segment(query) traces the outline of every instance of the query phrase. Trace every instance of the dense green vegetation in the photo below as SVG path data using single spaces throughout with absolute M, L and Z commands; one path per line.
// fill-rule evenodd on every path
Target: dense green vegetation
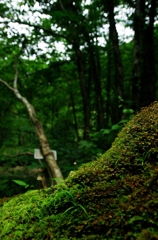
M 30 197 L 30 205 L 26 204 L 26 212 L 34 205 L 37 198 L 38 206 L 26 223 L 22 214 L 18 216 L 15 211 L 15 221 L 26 233 L 31 223 L 36 222 L 39 228 L 33 223 L 32 228 L 37 228 L 38 234 L 42 234 L 43 239 L 56 237 L 60 233 L 68 237 L 81 238 L 99 238 L 100 232 L 103 232 L 103 237 L 115 238 L 120 230 L 120 240 L 123 236 L 127 238 L 150 239 L 150 234 L 156 238 L 156 214 L 152 213 L 156 207 L 156 163 L 157 155 L 156 104 L 142 112 L 143 116 L 135 114 L 158 99 L 158 24 L 158 1 L 152 0 L 112 0 L 108 1 L 100 0 L 83 1 L 61 0 L 43 0 L 39 1 L 31 0 L 7 0 L 0 4 L 0 135 L 0 197 L 4 202 L 8 197 L 27 192 L 28 188 L 35 191 L 19 197 L 26 203 Z M 3 206 L 7 222 L 10 217 L 10 212 L 20 198 L 14 198 Z M 58 183 L 60 174 L 59 169 L 66 181 L 43 192 L 41 188 Z M 44 159 L 34 159 L 34 152 L 36 148 L 42 151 Z M 12 237 L 11 227 L 16 228 L 8 222 L 4 231 L 8 232 L 8 239 Z M 56 150 L 58 159 L 56 163 L 50 149 Z M 17 239 L 24 234 L 21 230 L 17 230 Z M 121 130 L 134 115 L 137 115 L 126 126 L 121 132 Z M 49 223 L 49 219 L 53 219 L 54 227 Z M 46 233 L 47 225 L 52 231 Z M 17 184 L 17 180 L 23 181 L 22 185 Z M 22 228 L 22 220 L 26 227 Z M 26 234 L 31 236 L 32 230 Z M 78 168 L 77 172 L 70 173 Z M 53 210 L 58 217 L 52 214 Z M 37 220 L 43 221 L 41 225 Z M 21 211 L 20 206 L 16 211 Z M 66 215 L 62 213 L 67 210 Z M 131 35 L 127 34 L 130 30 Z M 143 201 L 144 205 L 140 207 Z
M 158 201 L 157 180 L 158 164 L 157 160 L 158 148 L 158 103 L 156 102 L 143 110 L 134 117 L 121 131 L 109 150 L 95 161 L 83 165 L 78 170 L 71 173 L 66 180 L 54 187 L 49 188 L 45 190 L 34 190 L 8 200 L 5 198 L 1 200 L 0 223 L 0 235 L 1 239 L 38 239 L 75 239 L 147 239 L 158 239 L 158 217 L 157 213 Z

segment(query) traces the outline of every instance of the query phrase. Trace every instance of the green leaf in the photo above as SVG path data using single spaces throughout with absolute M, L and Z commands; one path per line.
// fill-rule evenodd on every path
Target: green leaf
M 23 181 L 19 180 L 12 180 L 12 181 L 21 186 L 24 186 L 25 188 L 29 186 L 28 184 Z
M 117 124 L 121 124 L 129 122 L 128 121 L 128 119 L 124 119 L 118 122 L 120 123 Z
M 134 110 L 132 109 L 123 109 L 123 113 L 126 114 L 133 114 L 134 112 Z
M 130 219 L 128 223 L 131 224 L 132 224 L 136 221 L 142 221 L 142 217 L 140 216 L 135 216 L 131 218 Z
M 79 144 L 79 148 L 78 146 L 79 149 L 84 148 L 89 148 L 93 147 L 93 143 L 89 141 L 83 140 L 81 140 Z
M 109 129 L 101 129 L 100 131 L 104 134 L 110 134 L 111 130 Z
M 76 200 L 74 196 L 68 191 L 67 190 L 63 190 L 63 193 L 64 191 L 67 195 L 68 196 L 69 195 L 73 202 L 74 205 L 76 201 Z
M 71 207 L 66 210 L 65 210 L 63 214 L 65 214 L 72 209 L 74 209 L 74 206 Z
M 80 204 L 76 205 L 81 208 L 88 217 L 88 214 L 85 208 Z
M 120 126 L 117 124 L 116 124 L 112 126 L 111 130 L 116 130 L 120 129 Z

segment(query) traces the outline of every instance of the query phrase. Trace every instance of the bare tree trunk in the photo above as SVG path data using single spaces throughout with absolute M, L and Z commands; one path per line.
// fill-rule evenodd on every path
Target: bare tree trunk
M 80 83 L 81 92 L 83 101 L 84 120 L 84 139 L 87 140 L 89 139 L 90 127 L 90 104 L 89 93 L 88 88 L 86 83 L 85 74 L 84 65 L 81 51 L 80 50 L 78 45 L 77 44 L 73 44 L 74 49 L 76 54 L 78 70 L 79 77 Z
M 76 113 L 75 104 L 73 93 L 71 87 L 70 89 L 70 97 L 71 101 L 72 109 L 74 120 L 74 125 L 76 134 L 77 142 L 78 144 L 79 140 L 78 126 Z
M 148 15 L 149 19 L 149 23 L 145 26 L 144 31 L 143 51 L 144 55 L 143 68 L 141 82 L 141 87 L 140 102 L 140 106 L 142 107 L 147 106 L 153 102 L 155 101 L 156 80 L 155 58 L 154 36 L 154 25 L 156 14 L 156 8 L 157 4 L 155 0 L 151 0 L 150 3 L 149 7 L 148 5 L 149 11 Z
M 72 109 L 74 120 L 74 126 L 77 140 L 77 144 L 79 141 L 79 136 L 78 129 L 78 125 L 76 113 L 75 104 L 73 92 L 71 85 L 72 87 L 71 83 L 65 73 L 64 76 L 67 82 L 68 86 L 68 88 L 70 96 L 71 103 Z
M 119 96 L 122 98 L 124 98 L 123 78 L 123 69 L 122 64 L 121 55 L 119 47 L 118 33 L 117 32 L 115 20 L 114 13 L 114 4 L 113 0 L 111 0 L 110 2 L 109 0 L 108 8 L 109 14 L 108 12 L 109 26 L 109 34 L 112 44 L 114 59 L 115 63 L 116 79 L 116 84 L 118 95 Z
M 133 108 L 136 112 L 140 108 L 148 105 L 155 100 L 156 78 L 155 60 L 154 45 L 154 24 L 156 13 L 157 5 L 157 1 L 152 0 L 147 5 L 145 0 L 137 0 L 135 5 L 134 24 L 134 33 L 135 31 L 134 40 L 134 58 L 133 81 Z M 147 17 L 150 20 L 146 21 Z
M 112 61 L 113 61 L 112 57 L 110 41 L 107 41 L 107 67 L 106 65 L 107 70 L 106 83 L 105 87 L 107 96 L 106 101 L 106 117 L 105 128 L 109 128 L 109 124 L 111 120 L 111 119 L 113 116 L 111 112 L 111 96 L 112 86 L 111 88 L 112 82 L 112 78 L 111 74 L 112 70 Z
M 100 61 L 99 56 L 97 53 L 98 49 L 89 41 L 88 40 L 89 54 L 89 61 L 91 73 L 91 77 L 92 77 L 94 83 L 94 87 L 96 102 L 97 121 L 97 131 L 105 127 L 104 114 L 104 110 L 102 94 L 101 87 L 100 70 Z
M 115 105 L 114 107 L 116 112 L 115 115 L 114 123 L 117 123 L 123 116 L 123 110 L 122 112 L 123 107 L 124 93 L 123 71 L 121 55 L 119 47 L 118 33 L 117 32 L 115 18 L 114 10 L 115 4 L 114 0 L 110 0 L 107 5 L 105 1 L 103 1 L 103 2 L 105 10 L 107 10 L 108 14 L 109 26 L 109 38 L 111 42 L 114 60 L 115 68 L 115 86 L 116 88 L 114 90 L 115 98 L 114 103 L 115 101 Z
M 35 130 L 36 133 L 38 137 L 41 150 L 47 165 L 51 173 L 53 178 L 59 178 L 63 179 L 63 177 L 60 169 L 56 161 L 55 161 L 53 152 L 52 152 L 50 147 L 46 136 L 42 125 L 38 118 L 37 119 L 36 113 L 34 108 L 25 97 L 22 96 L 18 90 L 17 86 L 18 72 L 16 68 L 16 72 L 14 80 L 13 87 L 11 87 L 8 83 L 1 79 L 0 78 L 0 82 L 4 84 L 6 86 L 12 91 L 13 91 L 16 97 L 24 104 L 27 109 L 29 116 L 34 126 Z M 55 180 L 56 183 L 59 181 Z
M 144 31 L 145 23 L 145 15 L 144 17 L 145 11 L 145 1 L 139 0 L 137 0 L 136 3 L 135 7 L 134 20 L 134 33 L 135 31 L 134 40 L 134 61 L 133 72 L 132 95 L 132 102 L 133 100 L 132 108 L 136 111 L 138 111 L 140 104 L 140 87 L 142 75 L 143 67 L 143 63 L 144 59 L 143 52 Z

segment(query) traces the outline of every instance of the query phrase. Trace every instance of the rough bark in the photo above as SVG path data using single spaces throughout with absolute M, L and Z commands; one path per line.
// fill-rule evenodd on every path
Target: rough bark
M 54 160 L 54 155 L 50 147 L 46 136 L 42 125 L 38 118 L 37 119 L 36 113 L 34 108 L 29 102 L 26 98 L 21 95 L 17 87 L 18 73 L 17 68 L 13 84 L 13 87 L 11 87 L 8 83 L 1 79 L 0 78 L 0 82 L 4 84 L 6 86 L 12 91 L 13 91 L 16 97 L 23 103 L 27 110 L 30 118 L 34 126 L 35 130 L 36 133 L 39 140 L 40 148 L 45 160 L 48 167 L 51 173 L 53 178 L 59 178 L 63 179 L 63 177 L 60 169 L 55 159 Z M 55 182 L 57 182 L 56 180 Z

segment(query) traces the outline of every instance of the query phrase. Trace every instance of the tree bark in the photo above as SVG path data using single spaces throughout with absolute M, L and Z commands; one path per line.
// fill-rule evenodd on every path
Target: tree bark
M 149 10 L 148 16 L 149 18 L 149 22 L 146 27 L 145 25 L 144 32 L 143 50 L 144 56 L 143 69 L 142 73 L 141 84 L 140 105 L 140 107 L 148 106 L 150 104 L 155 101 L 156 78 L 155 60 L 154 47 L 154 21 L 156 14 L 156 2 L 155 0 L 151 0 Z
M 134 24 L 134 33 L 135 31 L 134 40 L 134 57 L 133 80 L 133 104 L 132 108 L 136 111 L 138 111 L 140 107 L 143 107 L 148 105 L 155 100 L 155 96 L 156 74 L 155 65 L 154 42 L 153 38 L 154 34 L 154 21 L 156 14 L 156 10 L 157 4 L 155 0 L 151 0 L 148 6 L 145 0 L 137 0 L 135 5 Z M 146 20 L 148 17 L 149 21 L 147 23 Z
M 81 50 L 80 52 L 79 46 L 75 43 L 74 42 L 73 46 L 76 54 L 77 62 L 78 71 L 80 83 L 80 87 L 83 101 L 84 121 L 84 139 L 87 140 L 89 139 L 90 127 L 90 104 L 89 93 L 88 88 L 86 83 L 85 74 L 84 65 Z
M 96 50 L 97 46 L 96 47 L 89 41 L 88 40 L 88 45 L 89 49 L 88 54 L 89 52 L 89 60 L 91 72 L 91 78 L 93 79 L 94 85 L 94 89 L 96 101 L 96 105 L 97 119 L 97 131 L 105 127 L 104 114 L 104 110 L 102 94 L 101 89 L 100 71 L 100 60 L 98 55 L 97 54 L 98 49 L 97 48 Z
M 112 82 L 112 75 L 111 77 L 112 69 L 112 61 L 113 63 L 112 54 L 110 41 L 107 41 L 107 65 L 106 67 L 107 71 L 106 80 L 106 84 L 105 86 L 107 98 L 106 99 L 106 117 L 105 128 L 109 128 L 109 124 L 111 120 L 111 96 L 112 86 L 111 88 Z
M 34 108 L 25 97 L 22 96 L 18 90 L 17 86 L 18 72 L 16 68 L 15 78 L 14 79 L 13 87 L 11 87 L 8 83 L 1 79 L 0 78 L 0 82 L 4 84 L 6 86 L 12 91 L 13 91 L 16 97 L 23 103 L 27 110 L 30 118 L 34 126 L 35 130 L 36 133 L 39 140 L 40 148 L 45 160 L 48 167 L 51 173 L 53 178 L 59 178 L 63 179 L 63 177 L 60 169 L 55 159 L 54 160 L 54 155 L 50 147 L 46 136 L 42 125 L 38 118 L 37 119 L 36 113 Z M 55 180 L 56 183 L 59 181 Z
M 143 68 L 143 64 L 142 62 L 144 58 L 143 53 L 143 47 L 142 45 L 144 40 L 144 36 L 145 18 L 144 14 L 145 6 L 145 1 L 143 0 L 137 0 L 136 3 L 135 7 L 134 20 L 134 61 L 133 70 L 132 89 L 132 110 L 133 108 L 136 113 L 138 111 L 140 104 L 140 87 L 142 75 Z
M 119 97 L 124 98 L 123 78 L 123 70 L 121 56 L 119 46 L 118 34 L 117 32 L 115 20 L 114 13 L 114 4 L 113 0 L 111 0 L 108 5 L 109 7 L 109 12 L 108 17 L 110 26 L 109 27 L 110 37 L 112 44 L 113 48 L 113 52 L 115 63 L 116 79 L 116 83 L 118 96 L 121 96 Z
M 104 2 L 105 9 L 107 8 L 108 12 L 109 28 L 109 36 L 112 46 L 114 60 L 115 68 L 115 83 L 116 91 L 114 91 L 115 97 L 114 103 L 115 113 L 116 118 L 115 116 L 114 122 L 117 123 L 122 118 L 123 114 L 122 110 L 123 108 L 122 104 L 124 99 L 124 90 L 123 73 L 123 69 L 122 64 L 121 55 L 119 47 L 118 33 L 117 32 L 115 19 L 114 8 L 114 1 L 112 0 L 110 0 L 106 6 Z
M 74 120 L 74 126 L 77 140 L 77 144 L 79 141 L 79 136 L 78 129 L 78 125 L 76 113 L 75 104 L 73 92 L 71 85 L 72 87 L 71 83 L 65 73 L 64 76 L 67 82 L 68 86 L 68 88 L 70 96 L 71 103 L 72 109 Z

